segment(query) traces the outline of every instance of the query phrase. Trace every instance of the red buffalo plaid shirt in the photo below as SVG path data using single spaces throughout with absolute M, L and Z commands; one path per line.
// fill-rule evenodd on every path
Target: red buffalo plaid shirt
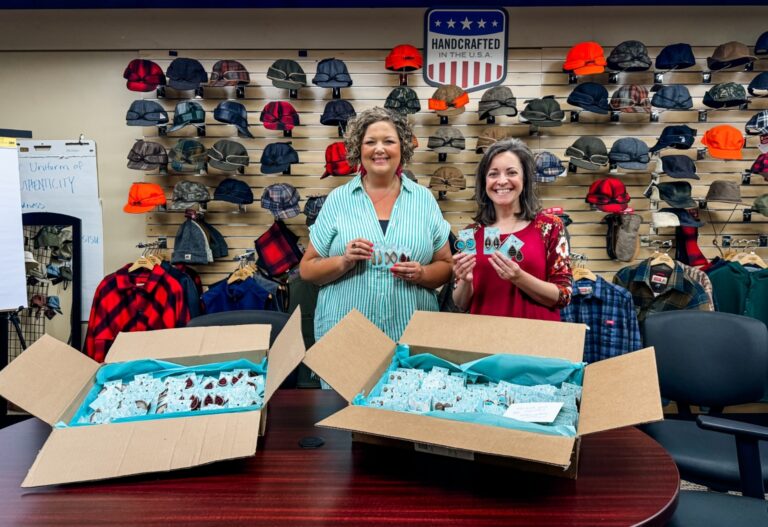
M 190 317 L 181 285 L 158 264 L 151 271 L 143 269 L 132 273 L 128 273 L 129 264 L 102 280 L 96 290 L 89 319 L 85 345 L 85 353 L 98 362 L 103 362 L 118 333 L 181 327 L 185 326 Z

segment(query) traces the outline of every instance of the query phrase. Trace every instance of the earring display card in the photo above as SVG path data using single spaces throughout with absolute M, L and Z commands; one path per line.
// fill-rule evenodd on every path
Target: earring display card
M 411 250 L 408 248 L 386 244 L 374 244 L 371 260 L 371 265 L 374 267 L 382 267 L 389 268 L 399 262 L 406 262 L 411 260 Z
M 458 237 L 456 244 L 456 248 L 461 252 L 466 254 L 477 255 L 476 244 L 474 238 L 474 229 L 465 229 L 458 232 Z
M 513 234 L 510 234 L 501 246 L 500 245 L 499 251 L 504 255 L 519 262 L 522 260 L 522 254 L 521 249 L 525 242 L 522 241 Z
M 484 238 L 483 255 L 491 255 L 497 250 L 498 250 L 501 244 L 500 241 L 500 230 L 495 227 L 486 227 L 484 230 Z

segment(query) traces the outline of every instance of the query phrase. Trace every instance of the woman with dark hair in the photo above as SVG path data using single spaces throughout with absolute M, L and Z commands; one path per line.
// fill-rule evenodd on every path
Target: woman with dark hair
M 310 231 L 310 243 L 300 264 L 300 277 L 321 286 L 315 312 L 315 339 L 319 339 L 353 308 L 359 310 L 393 340 L 398 340 L 414 310 L 438 311 L 436 288 L 450 280 L 452 262 L 448 239 L 450 229 L 430 191 L 407 178 L 401 177 L 402 167 L 413 156 L 413 133 L 406 119 L 398 113 L 377 107 L 361 112 L 349 124 L 345 141 L 349 165 L 360 165 L 360 174 L 330 193 Z
M 569 303 L 572 289 L 572 279 L 568 247 L 562 222 L 558 217 L 540 212 L 540 205 L 534 189 L 535 164 L 533 154 L 523 142 L 517 139 L 507 139 L 495 143 L 486 151 L 476 170 L 475 195 L 479 211 L 472 226 L 477 255 L 461 252 L 454 255 L 454 282 L 453 300 L 458 307 L 471 313 L 559 321 L 559 309 Z M 510 247 L 503 253 L 497 249 L 490 255 L 484 254 L 486 240 L 489 247 Z M 491 232 L 491 228 L 498 229 L 499 236 L 486 236 L 486 231 Z

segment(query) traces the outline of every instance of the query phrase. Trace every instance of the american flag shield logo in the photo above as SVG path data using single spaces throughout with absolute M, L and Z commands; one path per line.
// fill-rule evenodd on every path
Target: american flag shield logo
M 424 74 L 425 82 L 432 86 L 454 84 L 461 87 L 466 91 L 476 91 L 500 84 L 505 80 L 507 71 L 507 46 L 508 14 L 503 8 L 462 10 L 450 9 L 429 9 L 425 15 Z

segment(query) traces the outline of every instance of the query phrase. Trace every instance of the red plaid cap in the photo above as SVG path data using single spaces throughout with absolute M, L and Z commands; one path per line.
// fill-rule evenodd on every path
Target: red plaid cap
M 262 111 L 259 119 L 264 123 L 264 127 L 271 130 L 292 130 L 293 127 L 300 124 L 299 115 L 291 104 L 287 102 L 278 101 L 274 101 L 267 104 Z
M 349 164 L 347 160 L 347 154 L 344 142 L 338 141 L 327 146 L 325 155 L 326 161 L 326 167 L 321 179 L 325 178 L 332 175 L 337 176 L 349 175 L 357 171 L 357 166 Z
M 157 86 L 166 84 L 166 78 L 160 66 L 151 60 L 141 59 L 134 59 L 129 63 L 124 72 L 123 76 L 127 81 L 127 88 L 132 91 L 145 92 L 151 91 L 157 88 Z
M 244 66 L 239 62 L 234 60 L 220 60 L 214 64 L 209 83 L 210 86 L 227 86 L 246 85 L 250 83 L 250 77 L 248 72 Z
M 618 178 L 610 177 L 596 180 L 590 187 L 585 202 L 596 205 L 598 209 L 604 212 L 612 213 L 624 211 L 627 207 L 627 204 L 631 199 L 624 185 Z
M 752 165 L 750 169 L 750 173 L 761 175 L 768 178 L 768 153 L 764 153 L 759 155 Z
M 645 87 L 637 85 L 627 85 L 619 88 L 613 93 L 610 104 L 613 109 L 629 113 L 633 113 L 644 112 L 649 113 L 651 110 L 651 104 L 648 91 Z

